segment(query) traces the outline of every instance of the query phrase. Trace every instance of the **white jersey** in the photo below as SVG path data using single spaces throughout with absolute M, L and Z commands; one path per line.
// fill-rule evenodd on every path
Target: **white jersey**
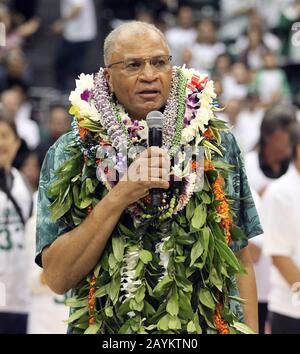
M 0 190 L 0 312 L 24 313 L 28 312 L 29 295 L 27 283 L 27 260 L 25 246 L 24 227 L 14 205 L 4 192 Z M 23 178 L 19 172 L 13 168 L 12 173 L 13 179 L 11 193 L 21 210 L 24 220 L 28 219 L 31 208 L 31 193 Z
M 35 255 L 36 216 L 37 192 L 34 197 L 34 203 L 35 205 L 32 217 L 27 221 L 25 231 L 26 247 L 28 254 L 27 254 L 29 266 L 28 268 L 30 295 L 31 300 L 30 303 L 28 327 L 28 334 L 63 334 L 67 333 L 67 326 L 64 321 L 68 319 L 69 308 L 64 304 L 65 296 L 54 294 L 46 284 L 41 282 L 43 270 L 34 263 Z
M 62 17 L 68 16 L 71 12 L 74 7 L 80 6 L 81 8 L 80 14 L 75 18 L 67 21 L 64 26 L 63 35 L 65 39 L 72 42 L 89 41 L 94 40 L 97 35 L 97 22 L 95 13 L 95 9 L 93 0 L 61 0 L 61 13 Z

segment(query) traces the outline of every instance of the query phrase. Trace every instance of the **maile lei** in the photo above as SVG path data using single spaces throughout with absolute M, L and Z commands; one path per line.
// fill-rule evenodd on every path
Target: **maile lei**
M 232 240 L 242 236 L 242 232 L 234 224 L 230 202 L 224 191 L 224 180 L 230 168 L 222 160 L 221 131 L 226 130 L 225 123 L 216 119 L 214 112 L 218 110 L 212 81 L 192 69 L 174 67 L 169 98 L 164 109 L 163 146 L 172 158 L 179 152 L 179 163 L 184 160 L 186 148 L 190 146 L 192 153 L 184 170 L 173 164 L 172 176 L 181 177 L 181 182 L 171 181 L 171 186 L 163 195 L 163 205 L 154 212 L 149 213 L 149 195 L 127 208 L 116 227 L 98 263 L 74 291 L 75 295 L 67 300 L 67 305 L 73 309 L 68 321 L 73 333 L 240 333 L 252 332 L 245 324 L 241 323 L 230 307 L 230 301 L 244 301 L 232 295 L 235 275 L 244 271 L 230 247 Z M 49 188 L 49 196 L 53 201 L 51 207 L 53 220 L 61 220 L 71 227 L 78 226 L 114 185 L 138 152 L 137 147 L 146 146 L 147 128 L 144 121 L 132 121 L 120 103 L 109 92 L 103 69 L 95 75 L 81 75 L 76 82 L 76 88 L 70 95 L 71 107 L 70 112 L 74 117 L 72 125 L 74 143 L 68 147 L 70 158 L 56 171 L 57 179 Z M 204 151 L 202 178 L 199 178 L 199 158 L 200 151 Z M 126 153 L 130 147 L 132 151 L 128 162 Z M 202 181 L 203 185 L 201 189 L 195 187 Z

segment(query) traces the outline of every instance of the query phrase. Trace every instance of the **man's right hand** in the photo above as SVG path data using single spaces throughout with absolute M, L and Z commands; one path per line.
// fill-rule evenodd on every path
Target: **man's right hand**
M 168 153 L 159 147 L 151 147 L 141 153 L 133 162 L 129 167 L 126 174 L 121 179 L 113 189 L 113 191 L 118 193 L 120 200 L 126 207 L 144 197 L 149 193 L 149 189 L 156 188 L 169 189 L 169 182 L 170 160 Z

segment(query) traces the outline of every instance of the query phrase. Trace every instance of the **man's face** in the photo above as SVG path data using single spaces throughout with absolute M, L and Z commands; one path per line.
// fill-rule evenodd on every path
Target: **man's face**
M 116 64 L 111 68 L 106 70 L 106 77 L 108 81 L 110 89 L 116 96 L 118 100 L 125 108 L 131 118 L 138 119 L 145 119 L 146 115 L 151 111 L 159 109 L 165 105 L 169 95 L 172 76 L 172 69 L 171 64 L 166 71 L 157 71 L 147 60 L 144 67 L 139 73 L 130 74 L 124 69 L 123 64 Z M 163 40 L 157 33 L 148 31 L 146 34 L 136 35 L 125 34 L 119 36 L 117 41 L 114 46 L 114 50 L 109 60 L 108 65 L 112 63 L 128 59 L 147 58 L 163 55 L 169 55 L 168 48 Z

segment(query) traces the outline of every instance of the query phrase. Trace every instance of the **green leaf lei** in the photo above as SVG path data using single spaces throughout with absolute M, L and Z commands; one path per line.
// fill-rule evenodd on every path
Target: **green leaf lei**
M 229 306 L 232 299 L 230 290 L 236 286 L 234 280 L 237 274 L 243 273 L 244 269 L 226 242 L 225 232 L 220 223 L 221 219 L 217 209 L 220 202 L 215 198 L 213 187 L 219 173 L 225 177 L 231 167 L 217 158 L 222 152 L 220 131 L 225 129 L 224 123 L 213 118 L 204 126 L 213 133 L 211 140 L 202 135 L 199 144 L 204 148 L 206 159 L 214 163 L 215 170 L 205 172 L 203 190 L 193 193 L 186 207 L 171 216 L 170 212 L 167 218 L 153 218 L 147 222 L 136 224 L 126 210 L 115 228 L 97 265 L 78 285 L 74 291 L 76 295 L 65 302 L 72 308 L 72 313 L 67 321 L 73 333 L 120 333 L 124 334 L 139 333 L 168 333 L 172 334 L 185 333 L 247 333 L 252 331 L 239 321 L 238 317 Z M 79 143 L 77 124 L 88 131 L 84 140 L 85 146 L 91 146 L 105 134 L 105 129 L 101 125 L 87 117 L 81 120 L 77 107 L 72 107 L 71 111 L 76 115 L 75 128 L 77 139 L 68 149 L 71 157 L 56 172 L 57 179 L 49 188 L 48 195 L 53 201 L 51 208 L 53 221 L 61 219 L 71 227 L 79 225 L 87 216 L 91 210 L 108 192 L 101 181 L 96 178 L 95 170 L 97 166 L 94 156 L 84 155 Z M 178 125 L 176 143 L 180 143 L 178 135 L 183 129 L 183 120 L 186 95 L 178 94 L 179 106 L 177 120 Z M 232 226 L 232 237 L 238 238 L 245 237 L 237 226 Z M 181 91 L 191 79 L 181 80 Z M 235 301 L 243 302 L 241 298 L 235 297 Z M 117 112 L 116 105 L 113 111 Z

